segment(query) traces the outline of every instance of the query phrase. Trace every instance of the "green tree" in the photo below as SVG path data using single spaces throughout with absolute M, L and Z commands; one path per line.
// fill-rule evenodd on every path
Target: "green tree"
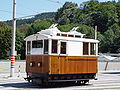
M 120 27 L 116 24 L 115 24 L 110 27 L 109 28 L 104 34 L 105 38 L 104 40 L 105 40 L 103 44 L 103 52 L 110 52 L 115 53 L 119 51 L 120 49 L 119 45 L 120 43 L 119 38 L 120 38 L 119 34 L 120 36 Z
M 99 52 L 104 52 L 104 46 L 105 40 L 105 36 L 99 32 L 97 32 L 97 40 L 99 40 L 99 46 L 98 44 L 99 50 Z
M 25 34 L 26 35 L 28 31 L 31 27 L 31 25 L 29 24 L 26 24 L 19 26 L 18 29 L 19 32 Z
M 80 6 L 80 11 L 79 16 L 83 15 L 82 16 L 83 18 L 89 22 L 86 24 L 85 22 L 84 24 L 89 25 L 93 27 L 97 25 L 98 27 L 98 31 L 102 32 L 103 34 L 108 28 L 109 27 L 115 23 L 118 23 L 119 19 L 118 21 L 118 13 L 119 11 L 116 9 L 119 8 L 119 7 L 116 8 L 116 2 L 111 1 L 110 3 L 110 1 L 104 2 L 99 2 L 96 0 L 89 0 L 91 1 L 83 2 Z M 85 18 L 86 14 L 88 18 L 89 16 L 89 19 L 87 19 Z M 78 18 L 78 19 L 79 20 L 81 17 Z
M 65 25 L 59 25 L 58 28 L 60 30 L 63 32 L 68 32 L 75 26 L 72 24 L 69 24 Z
M 74 17 L 77 7 L 77 4 L 75 3 L 70 2 L 66 2 L 63 6 L 62 8 L 58 9 L 57 13 L 55 17 L 56 23 L 57 21 L 60 25 L 71 24 L 69 23 L 74 23 L 74 19 L 75 15 Z
M 105 17 L 107 21 L 106 25 L 108 26 L 106 27 L 109 27 L 115 23 L 118 23 L 118 19 L 117 10 L 114 2 L 107 1 L 109 2 L 100 3 L 99 7 L 99 11 L 101 11 Z
M 48 29 L 46 28 L 50 27 L 51 23 L 47 21 L 41 20 L 42 21 L 38 21 L 31 25 L 30 29 L 28 30 L 26 36 L 34 34 L 40 31 L 41 30 Z
M 95 35 L 94 34 L 95 32 L 94 28 L 91 27 L 86 25 L 79 25 L 79 29 L 78 27 L 77 31 L 82 33 L 86 35 L 84 37 L 93 39 Z
M 5 59 L 7 56 L 7 51 L 10 51 L 11 45 L 11 27 L 9 27 L 6 23 L 2 22 L 0 22 L 0 59 Z
M 25 41 L 24 43 L 25 34 L 20 32 L 21 31 L 17 30 L 16 35 L 16 48 L 17 54 L 19 57 L 19 59 L 25 59 Z
M 97 11 L 97 8 L 99 4 L 98 0 L 89 0 L 91 1 L 84 2 L 81 4 L 80 5 L 80 9 L 82 9 L 82 13 L 89 14 L 89 13 L 93 13 Z
M 116 4 L 116 7 L 118 19 L 118 23 L 120 26 L 120 2 L 119 0 Z

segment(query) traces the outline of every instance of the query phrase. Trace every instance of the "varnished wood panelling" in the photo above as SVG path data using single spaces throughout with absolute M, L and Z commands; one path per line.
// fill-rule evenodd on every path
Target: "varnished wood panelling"
M 91 60 L 88 60 L 88 73 L 96 73 L 97 71 L 98 66 L 97 65 L 97 60 L 95 59 Z
M 59 61 L 59 57 L 57 56 L 51 56 L 50 59 L 51 64 L 50 73 L 53 74 L 59 74 L 59 64 L 60 66 Z
M 60 58 L 59 56 L 60 64 L 60 69 L 59 73 L 62 74 L 67 73 L 68 69 L 67 71 L 68 67 L 67 69 L 67 64 L 68 64 L 66 60 L 67 60 L 67 57 L 65 56 L 61 56 Z
M 43 74 L 44 72 L 48 73 L 49 71 L 49 56 L 43 56 L 42 63 L 43 61 L 42 65 L 43 69 L 42 70 Z
M 87 73 L 96 73 L 97 71 L 97 57 L 73 57 L 63 56 L 59 56 L 57 59 L 57 56 L 51 56 L 52 58 L 51 66 L 52 64 L 51 69 L 52 67 L 50 75 L 51 74 L 72 74 Z M 60 72 L 57 71 L 58 69 L 59 71 Z
M 29 55 L 27 56 L 26 57 L 26 72 L 30 72 L 43 73 L 48 73 L 49 71 L 49 56 L 37 55 Z M 35 64 L 31 67 L 30 68 L 30 63 L 32 62 Z M 40 66 L 38 66 L 38 63 L 40 63 Z
M 73 74 L 88 73 L 96 73 L 97 71 L 97 57 L 81 56 L 83 57 L 78 56 L 80 57 L 76 56 L 77 57 L 71 56 L 55 56 L 39 55 L 29 55 L 25 58 L 27 59 L 26 70 L 28 72 L 44 73 L 55 74 Z M 31 67 L 30 67 L 29 63 L 31 62 L 35 62 L 35 66 Z M 41 67 L 38 67 L 38 63 L 40 62 L 41 63 Z
M 31 56 L 36 60 L 32 60 L 35 62 L 35 66 L 31 68 L 34 70 L 32 71 L 35 71 L 39 73 L 43 73 L 43 67 L 44 69 L 43 64 L 44 64 L 43 60 L 44 60 L 43 56 Z M 41 64 L 39 68 L 38 66 L 38 62 L 39 63 Z
M 30 56 L 26 56 L 26 72 L 29 72 L 30 71 L 29 64 L 30 60 Z

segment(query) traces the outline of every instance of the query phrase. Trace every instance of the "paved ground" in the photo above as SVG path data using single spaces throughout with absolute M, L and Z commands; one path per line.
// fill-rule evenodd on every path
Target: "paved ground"
M 57 84 L 59 85 L 52 87 L 54 88 L 47 88 L 40 86 L 34 85 L 24 80 L 24 77 L 26 77 L 25 72 L 25 61 L 16 61 L 15 68 L 15 77 L 13 78 L 9 77 L 10 67 L 10 61 L 8 60 L 2 60 L 4 61 L 0 61 L 0 90 L 2 89 L 5 90 L 15 90 L 13 89 L 22 90 L 34 90 L 39 89 L 46 90 L 50 89 L 48 90 L 62 90 L 60 89 L 65 90 L 87 90 L 85 89 L 94 90 L 92 89 L 97 90 L 95 89 L 100 90 L 104 90 L 108 89 L 113 90 L 113 89 L 118 90 L 120 90 L 120 62 L 109 62 L 109 63 L 106 70 L 108 71 L 104 71 L 104 70 L 106 66 L 106 62 L 98 62 L 98 67 L 99 73 L 97 75 L 98 80 L 91 80 L 89 84 L 83 85 L 72 84 L 72 85 L 67 83 L 61 84 Z M 20 66 L 21 74 L 19 78 L 18 76 L 19 64 Z
M 11 63 L 10 60 L 0 60 L 0 73 L 9 73 L 10 71 L 10 67 Z M 20 65 L 20 70 L 21 72 L 25 72 L 25 70 L 26 66 L 25 68 L 26 64 L 25 60 L 16 60 L 15 63 L 15 72 L 18 72 L 19 68 Z
M 53 88 L 47 88 L 40 86 L 36 85 L 32 85 L 32 84 L 27 82 L 24 80 L 25 74 L 26 73 L 21 73 L 19 78 L 18 76 L 18 73 L 16 73 L 14 78 L 9 77 L 9 73 L 0 74 L 0 90 L 17 90 L 15 89 L 20 90 L 34 90 L 38 89 L 43 90 L 87 90 L 85 89 L 94 90 L 107 90 L 105 89 L 114 90 L 112 89 L 116 90 L 120 90 L 120 71 L 108 71 L 110 72 L 106 71 L 106 73 L 104 70 L 103 72 L 99 72 L 97 75 L 98 80 L 91 80 L 89 84 L 84 85 L 70 84 L 66 83 L 62 85 L 63 84 L 59 84 L 56 86 L 51 87 Z

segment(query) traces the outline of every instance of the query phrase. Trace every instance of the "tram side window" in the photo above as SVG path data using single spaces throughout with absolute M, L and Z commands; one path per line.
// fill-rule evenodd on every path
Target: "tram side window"
M 48 54 L 48 47 L 49 45 L 48 40 L 44 40 L 44 54 Z
M 96 50 L 95 45 L 96 47 L 95 43 L 90 43 L 90 53 L 91 55 L 95 55 L 96 54 Z
M 31 48 L 31 41 L 27 41 L 27 54 L 30 54 Z
M 58 40 L 52 40 L 52 53 L 57 53 L 57 46 Z
M 37 41 L 32 41 L 32 48 L 43 48 L 43 40 L 39 40 Z
M 89 53 L 89 43 L 87 42 L 83 42 L 83 55 L 88 55 Z
M 61 42 L 61 49 L 60 53 L 62 54 L 66 54 L 66 42 Z

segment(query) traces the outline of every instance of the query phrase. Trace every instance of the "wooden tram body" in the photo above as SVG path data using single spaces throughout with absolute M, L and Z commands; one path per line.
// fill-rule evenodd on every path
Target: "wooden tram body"
M 56 28 L 58 27 L 50 27 L 49 29 L 43 30 L 37 33 L 38 34 L 31 35 L 25 38 L 26 44 L 26 68 L 27 78 L 25 78 L 29 81 L 32 80 L 32 82 L 41 83 L 55 82 L 72 81 L 84 82 L 85 83 L 89 81 L 91 79 L 95 79 L 95 78 L 97 71 L 98 45 L 99 40 L 89 39 L 83 38 L 84 34 L 82 34 L 76 31 L 76 28 L 74 28 L 69 32 L 61 32 Z

